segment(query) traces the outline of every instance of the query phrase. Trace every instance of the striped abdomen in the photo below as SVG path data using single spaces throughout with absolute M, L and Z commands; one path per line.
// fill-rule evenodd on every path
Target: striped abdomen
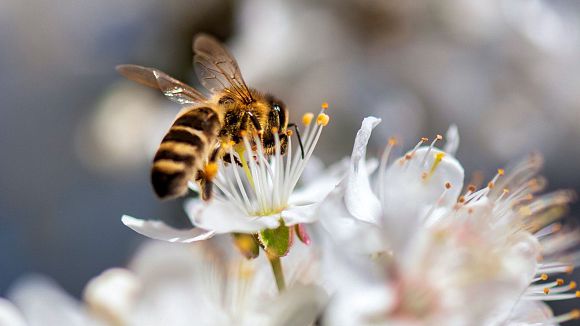
M 154 190 L 160 198 L 168 198 L 181 196 L 187 192 L 187 183 L 202 166 L 207 158 L 210 146 L 216 139 L 221 126 L 218 113 L 209 107 L 200 107 L 191 109 L 177 118 L 163 139 L 154 158 L 151 178 Z

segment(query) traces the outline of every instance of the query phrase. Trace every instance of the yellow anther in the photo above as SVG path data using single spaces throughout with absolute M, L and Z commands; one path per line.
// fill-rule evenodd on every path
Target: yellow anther
M 474 192 L 476 189 L 477 188 L 473 185 L 469 185 L 467 189 L 469 192 Z
M 291 130 L 287 130 L 286 133 L 288 137 L 291 137 L 293 135 L 293 131 Z
M 313 113 L 307 113 L 302 116 L 302 120 L 303 124 L 307 126 L 310 125 L 313 119 L 314 115 Z
M 436 137 L 437 140 L 442 140 L 443 138 L 443 136 L 438 134 Z
M 451 189 L 452 185 L 450 182 L 446 182 L 444 185 L 446 189 Z
M 227 152 L 232 146 L 230 142 L 222 142 L 221 147 L 223 150 Z
M 495 185 L 494 182 L 490 181 L 487 186 L 489 189 L 493 189 Z
M 575 289 L 577 287 L 577 283 L 575 281 L 571 281 L 569 285 L 570 289 Z
M 204 168 L 204 172 L 206 179 L 211 180 L 217 175 L 218 169 L 218 165 L 215 163 L 207 163 Z
M 428 138 L 426 137 L 422 137 L 421 140 L 423 142 L 427 142 L 428 140 Z
M 240 136 L 243 138 L 247 136 L 247 132 L 245 130 L 241 130 L 240 132 Z
M 459 204 L 460 203 L 464 203 L 465 201 L 465 197 L 464 196 L 460 196 L 458 199 Z
M 388 141 L 388 144 L 392 146 L 396 145 L 398 143 L 397 138 L 393 137 L 390 137 Z
M 548 274 L 545 273 L 541 275 L 540 279 L 544 281 L 548 280 Z
M 575 309 L 570 312 L 570 317 L 573 319 L 580 319 L 580 309 Z
M 273 127 L 272 129 L 271 127 L 271 132 L 274 134 L 278 133 L 278 128 L 277 127 Z
M 324 110 L 327 110 L 329 106 L 328 102 L 324 102 L 321 104 L 321 108 Z
M 556 282 L 558 286 L 562 286 L 564 284 L 564 280 L 562 279 L 557 279 Z
M 576 297 L 579 298 L 580 298 L 580 291 L 576 291 L 575 294 Z
M 573 272 L 574 268 L 573 266 L 567 266 L 566 270 L 565 271 L 566 273 L 571 274 Z
M 545 295 L 546 293 L 546 295 L 550 293 L 550 289 L 548 288 L 544 288 L 543 291 Z
M 508 194 L 509 193 L 509 189 L 508 188 L 504 188 L 503 191 L 503 193 Z
M 413 156 L 413 155 L 409 153 L 405 155 L 405 159 L 408 160 L 410 160 Z
M 498 174 L 498 175 L 503 176 L 505 173 L 504 169 L 501 169 L 501 168 L 497 170 Z
M 326 126 L 329 122 L 330 119 L 328 115 L 323 113 L 320 113 L 317 118 L 317 124 L 324 126 Z

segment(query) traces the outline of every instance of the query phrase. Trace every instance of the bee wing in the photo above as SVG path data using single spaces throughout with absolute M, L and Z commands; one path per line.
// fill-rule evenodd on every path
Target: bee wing
M 203 86 L 214 93 L 220 91 L 224 90 L 239 98 L 245 102 L 250 102 L 253 100 L 250 92 L 244 81 L 238 65 L 236 61 L 230 53 L 214 38 L 208 35 L 203 34 L 195 37 L 193 44 L 194 55 L 194 64 L 195 70 Z
M 116 69 L 119 73 L 128 79 L 149 87 L 160 90 L 171 100 L 180 104 L 194 104 L 204 102 L 207 100 L 204 95 L 190 86 L 185 84 L 163 72 L 157 69 L 135 65 L 126 64 L 117 66 Z

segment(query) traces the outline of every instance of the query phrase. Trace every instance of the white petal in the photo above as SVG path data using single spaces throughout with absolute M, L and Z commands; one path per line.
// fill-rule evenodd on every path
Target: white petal
M 313 286 L 294 286 L 283 292 L 265 306 L 265 312 L 268 316 L 269 321 L 266 325 L 275 326 L 292 326 L 313 325 L 316 319 L 325 306 L 328 299 L 326 293 L 320 288 Z
M 353 148 L 351 159 L 351 164 L 347 184 L 345 196 L 345 203 L 348 210 L 353 216 L 361 220 L 373 223 L 377 223 L 381 214 L 381 204 L 373 192 L 370 185 L 365 159 L 366 153 L 366 148 L 373 128 L 380 123 L 380 119 L 373 117 L 366 117 L 363 121 L 360 129 L 357 134 Z
M 442 150 L 448 154 L 454 157 L 459 146 L 460 139 L 457 126 L 453 123 L 449 128 L 446 133 L 445 139 L 446 143 L 444 149 Z
M 551 325 L 549 324 L 545 324 L 543 323 L 553 317 L 552 309 L 546 304 L 542 302 L 536 301 L 532 301 L 520 300 L 516 306 L 514 307 L 507 325 L 514 326 L 534 325 L 538 324 L 545 325 Z
M 208 239 L 215 235 L 216 232 L 199 228 L 185 229 L 184 230 L 172 228 L 161 221 L 145 220 L 138 219 L 124 214 L 122 218 L 123 225 L 124 224 L 138 233 L 153 239 L 173 242 L 188 243 Z
M 312 180 L 303 187 L 296 190 L 291 195 L 289 199 L 289 204 L 300 205 L 322 201 L 341 181 L 344 178 L 349 167 L 349 163 L 347 159 L 343 159 L 327 168 L 324 173 L 320 170 L 318 174 L 313 174 L 309 177 L 303 177 L 304 180 Z
M 395 301 L 394 296 L 387 287 L 374 285 L 374 286 L 367 285 L 349 289 L 348 286 L 336 295 L 326 310 L 324 318 L 324 325 L 338 325 L 347 326 L 370 325 L 389 325 L 387 318 L 388 313 Z
M 382 234 L 379 227 L 375 224 L 362 221 L 351 216 L 345 206 L 343 198 L 344 195 L 343 186 L 334 190 L 319 206 L 317 214 L 320 220 L 318 224 L 336 243 L 341 245 L 343 249 L 347 249 L 350 252 L 367 255 L 373 254 L 384 249 L 381 239 Z
M 213 201 L 207 204 L 198 200 L 190 200 L 185 203 L 185 209 L 192 223 L 196 226 L 207 230 L 211 230 L 217 233 L 228 233 L 233 232 L 254 233 L 267 228 L 275 228 L 279 226 L 280 214 L 268 216 L 247 216 L 236 207 L 230 204 L 217 201 Z
M 105 271 L 96 277 L 90 280 L 84 290 L 83 297 L 85 301 L 94 313 L 113 323 L 125 324 L 130 314 L 140 289 L 140 283 L 138 278 L 130 271 L 122 268 L 112 268 Z
M 289 226 L 302 223 L 310 223 L 314 222 L 318 219 L 318 215 L 316 213 L 318 206 L 317 202 L 316 204 L 301 205 L 297 206 L 292 206 L 282 211 L 281 215 L 285 222 L 285 224 Z
M 65 292 L 51 280 L 40 276 L 32 276 L 19 281 L 9 294 L 9 298 L 20 310 L 26 319 L 29 326 L 53 325 L 82 326 L 85 325 L 101 325 L 93 319 L 89 315 L 79 302 Z
M 433 216 L 426 216 L 438 208 L 437 215 L 442 213 L 440 209 L 450 209 L 457 200 L 463 186 L 464 170 L 456 159 L 449 155 L 445 155 L 435 167 L 435 155 L 442 152 L 435 148 L 431 150 L 426 147 L 421 147 L 415 152 L 409 161 L 404 158 L 398 159 L 387 168 L 385 182 L 382 186 L 385 195 L 383 205 L 385 228 L 392 246 L 396 250 L 402 250 L 405 245 L 410 242 L 417 229 L 423 227 L 425 222 L 432 220 Z M 451 189 L 446 190 L 445 185 L 448 181 L 451 185 Z M 424 173 L 429 174 L 427 178 L 423 177 Z M 401 165 L 401 159 L 406 161 Z
M 0 298 L 0 325 L 9 326 L 25 326 L 27 325 L 25 320 L 21 313 L 16 306 L 6 299 Z

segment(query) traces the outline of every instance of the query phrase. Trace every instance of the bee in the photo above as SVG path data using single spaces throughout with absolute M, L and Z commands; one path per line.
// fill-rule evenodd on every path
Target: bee
M 153 160 L 151 175 L 151 182 L 157 196 L 162 199 L 174 198 L 186 194 L 189 180 L 195 180 L 199 185 L 202 199 L 208 201 L 212 196 L 212 181 L 217 173 L 218 159 L 228 163 L 241 164 L 227 154 L 229 145 L 241 151 L 243 144 L 243 134 L 257 135 L 267 156 L 275 152 L 275 134 L 278 134 L 282 154 L 286 151 L 290 127 L 297 127 L 293 124 L 289 124 L 289 113 L 284 103 L 273 95 L 260 92 L 246 85 L 235 59 L 219 41 L 209 35 L 201 34 L 193 38 L 194 68 L 201 83 L 211 94 L 209 96 L 157 69 L 129 64 L 115 67 L 119 73 L 130 80 L 161 91 L 170 100 L 186 106 L 178 114 L 162 140 Z

